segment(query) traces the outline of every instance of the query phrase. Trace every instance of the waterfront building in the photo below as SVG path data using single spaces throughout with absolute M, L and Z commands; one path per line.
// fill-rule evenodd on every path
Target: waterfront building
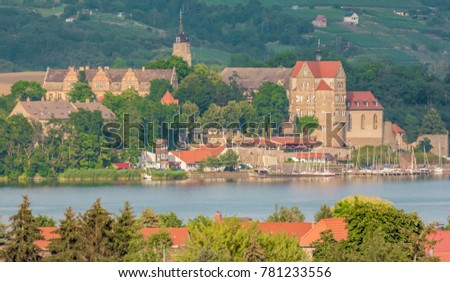
M 168 155 L 169 155 L 169 162 L 172 166 L 176 166 L 183 170 L 190 171 L 196 171 L 199 167 L 200 162 L 205 160 L 209 157 L 218 157 L 227 151 L 227 149 L 225 145 L 214 147 L 209 147 L 201 144 L 198 148 L 190 150 L 174 151 L 170 151 Z

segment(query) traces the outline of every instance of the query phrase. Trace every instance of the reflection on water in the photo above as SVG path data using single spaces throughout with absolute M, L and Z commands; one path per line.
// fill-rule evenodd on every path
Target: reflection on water
M 58 183 L 49 182 L 33 183 L 0 183 L 0 213 L 4 221 L 15 213 L 21 200 L 21 195 L 29 194 L 34 214 L 45 214 L 61 220 L 66 207 L 70 206 L 78 212 L 84 212 L 97 198 L 101 198 L 104 207 L 114 213 L 118 213 L 126 200 L 130 202 L 137 213 L 149 206 L 157 212 L 173 211 L 185 221 L 200 214 L 211 216 L 218 210 L 229 216 L 233 215 L 263 220 L 274 211 L 274 205 L 285 206 L 298 205 L 308 220 L 313 220 L 314 214 L 322 204 L 331 205 L 340 199 L 355 194 L 380 197 L 391 201 L 398 208 L 402 208 L 409 212 L 416 211 L 426 222 L 437 221 L 444 223 L 450 214 L 450 180 L 448 175 L 436 177 L 425 176 L 381 177 L 287 178 L 273 178 L 188 180 L 173 182 L 104 182 Z

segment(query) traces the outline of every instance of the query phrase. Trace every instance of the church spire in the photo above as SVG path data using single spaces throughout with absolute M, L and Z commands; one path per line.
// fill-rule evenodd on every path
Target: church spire
M 185 32 L 183 32 L 182 17 L 182 11 L 180 8 L 180 16 L 179 31 L 179 35 L 183 34 Z

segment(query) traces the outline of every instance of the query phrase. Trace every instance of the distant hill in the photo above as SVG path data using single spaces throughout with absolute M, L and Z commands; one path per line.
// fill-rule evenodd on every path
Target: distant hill
M 151 59 L 170 54 L 173 40 L 177 31 L 180 9 L 184 11 L 184 26 L 193 46 L 193 62 L 214 65 L 219 68 L 229 65 L 235 54 L 245 53 L 259 61 L 266 60 L 281 50 L 307 51 L 312 55 L 319 39 L 322 47 L 326 52 L 345 57 L 355 62 L 385 58 L 397 64 L 438 64 L 437 69 L 444 69 L 450 61 L 450 1 L 423 0 L 419 1 L 409 0 L 287 0 L 283 1 L 267 0 L 231 0 L 227 1 L 211 0 L 158 0 L 150 1 L 116 0 L 104 6 L 104 1 L 94 0 L 85 1 L 77 0 L 0 0 L 0 72 L 43 70 L 47 67 L 66 67 L 70 65 L 104 65 L 120 67 L 128 66 L 139 67 Z M 357 27 L 342 24 L 343 15 L 350 10 L 360 15 L 360 23 Z M 325 15 L 328 20 L 328 28 L 314 28 L 310 22 L 318 15 Z M 74 22 L 65 22 L 72 17 Z

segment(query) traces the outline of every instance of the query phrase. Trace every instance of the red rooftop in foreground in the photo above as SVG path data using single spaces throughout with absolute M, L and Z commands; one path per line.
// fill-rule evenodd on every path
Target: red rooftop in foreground
M 169 233 L 172 240 L 173 245 L 171 246 L 174 248 L 178 248 L 186 245 L 186 242 L 189 236 L 188 228 L 144 228 L 139 231 L 143 235 L 145 240 L 147 240 L 150 236 L 160 232 L 162 231 L 166 231 Z
M 441 262 L 450 262 L 450 230 L 436 230 L 436 234 L 430 234 L 429 237 L 430 240 L 436 240 L 437 242 L 435 246 L 430 250 L 429 249 L 428 254 L 431 256 L 437 257 L 439 258 Z
M 312 243 L 320 239 L 321 235 L 319 234 L 327 230 L 331 230 L 333 234 L 335 241 L 346 240 L 348 236 L 348 232 L 346 228 L 347 223 L 345 222 L 343 218 L 330 218 L 328 219 L 323 219 L 318 222 L 308 233 L 304 235 L 299 244 L 303 247 L 311 247 Z

